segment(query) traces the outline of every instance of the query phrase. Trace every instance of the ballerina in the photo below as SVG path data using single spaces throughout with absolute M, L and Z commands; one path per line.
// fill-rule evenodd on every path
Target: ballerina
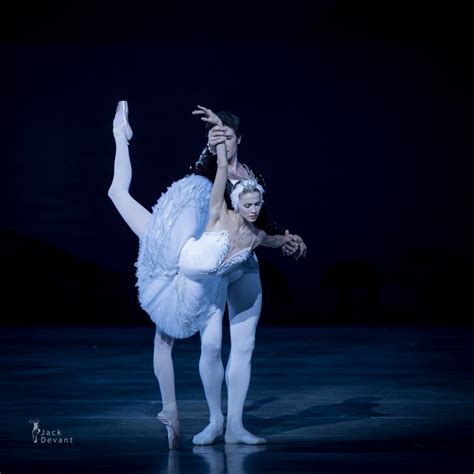
M 191 174 L 173 183 L 160 197 L 150 213 L 129 194 L 132 172 L 128 146 L 133 134 L 128 118 L 128 105 L 126 101 L 119 101 L 113 123 L 113 133 L 116 144 L 113 179 L 108 194 L 121 216 L 140 240 L 136 271 L 139 303 L 156 325 L 154 345 L 154 370 L 159 384 L 163 407 L 157 418 L 167 429 L 169 449 L 177 449 L 179 436 L 179 418 L 175 392 L 174 373 L 171 355 L 174 339 L 190 337 L 198 331 L 206 331 L 213 315 L 224 310 L 228 283 L 225 277 L 245 263 L 259 245 L 280 248 L 294 239 L 287 230 L 284 235 L 270 235 L 255 226 L 263 201 L 263 187 L 253 178 L 242 180 L 232 199 L 234 210 L 228 209 L 224 196 L 228 173 L 225 139 L 216 144 L 217 168 L 214 183 L 202 176 Z M 202 120 L 223 127 L 221 119 L 209 109 L 199 106 L 193 113 L 203 114 Z

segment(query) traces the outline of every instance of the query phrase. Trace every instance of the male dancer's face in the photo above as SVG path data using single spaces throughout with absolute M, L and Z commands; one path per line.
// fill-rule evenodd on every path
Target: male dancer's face
M 256 191 L 251 192 L 245 192 L 240 195 L 238 207 L 239 214 L 247 221 L 252 223 L 256 221 L 261 210 L 262 202 L 260 192 Z
M 234 130 L 231 127 L 225 126 L 225 142 L 226 146 L 227 158 L 230 161 L 234 160 L 237 156 L 237 148 L 241 141 L 241 137 L 237 137 Z

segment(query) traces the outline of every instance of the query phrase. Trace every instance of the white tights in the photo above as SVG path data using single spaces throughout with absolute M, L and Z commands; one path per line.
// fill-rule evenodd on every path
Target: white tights
M 174 338 L 160 332 L 157 327 L 155 334 L 153 358 L 153 364 L 154 372 L 159 384 L 163 408 L 163 412 L 171 419 L 178 417 L 178 413 L 176 400 L 174 370 L 172 358 L 172 350 L 174 343 Z
M 116 151 L 114 165 L 114 176 L 108 194 L 120 214 L 135 234 L 140 238 L 143 234 L 148 222 L 151 217 L 151 213 L 128 194 L 132 175 L 128 141 L 119 131 L 113 131 L 116 145 Z M 173 364 L 171 355 L 174 339 L 156 329 L 154 343 L 153 364 L 155 375 L 159 383 L 163 406 L 163 410 L 170 418 L 174 418 L 177 414 Z
M 129 189 L 132 176 L 132 171 L 129 152 L 128 143 L 125 137 L 114 130 L 114 136 L 116 144 L 116 151 L 114 165 L 114 175 L 108 194 L 120 214 L 135 234 L 139 237 L 143 235 L 146 225 L 151 217 L 151 213 L 134 199 L 129 193 Z
M 225 376 L 228 394 L 228 401 L 227 418 L 225 439 L 227 443 L 235 443 L 258 444 L 266 441 L 262 438 L 257 437 L 244 429 L 242 421 L 243 409 L 249 385 L 251 372 L 251 359 L 255 343 L 255 334 L 261 310 L 262 300 L 261 284 L 258 272 L 245 271 L 236 281 L 228 284 L 227 295 L 230 323 L 231 349 L 225 372 Z M 193 443 L 200 445 L 211 444 L 223 431 L 223 416 L 221 408 L 221 392 L 224 375 L 224 371 L 221 356 L 222 330 L 222 319 L 225 301 L 220 308 L 210 319 L 208 324 L 201 332 L 201 356 L 199 364 L 199 370 L 210 412 L 209 425 L 201 432 L 193 437 Z
M 199 362 L 199 370 L 209 410 L 209 425 L 201 432 L 193 437 L 193 444 L 204 445 L 213 443 L 216 437 L 223 433 L 224 418 L 221 407 L 222 384 L 225 376 L 228 394 L 227 420 L 225 438 L 227 443 L 261 444 L 266 440 L 255 436 L 245 429 L 242 421 L 243 409 L 249 386 L 251 373 L 251 359 L 255 344 L 255 335 L 262 304 L 262 296 L 260 280 L 258 272 L 244 272 L 240 278 L 227 286 L 227 292 L 223 291 L 218 306 L 218 310 L 214 312 L 205 328 L 201 332 L 201 354 Z M 164 411 L 171 419 L 178 416 L 176 401 L 172 351 L 174 339 L 156 330 L 154 345 L 154 369 L 160 388 Z M 221 358 L 222 336 L 222 321 L 227 296 L 230 323 L 231 349 L 225 372 Z
M 210 413 L 210 425 L 192 439 L 195 444 L 211 444 L 216 436 L 222 433 L 224 419 L 221 408 L 221 392 L 224 375 L 224 370 L 221 356 L 222 334 L 222 319 L 227 295 L 230 323 L 231 349 L 225 373 L 226 384 L 228 391 L 228 405 L 226 431 L 226 442 L 232 443 L 239 442 L 254 444 L 264 442 L 263 438 L 258 438 L 244 429 L 242 421 L 243 409 L 250 381 L 251 359 L 255 341 L 255 333 L 261 310 L 262 294 L 258 271 L 244 271 L 242 276 L 235 281 L 229 280 L 226 295 L 224 290 L 219 303 L 219 308 L 211 317 L 208 324 L 201 332 L 201 355 L 199 363 L 199 369 Z M 108 194 L 120 214 L 138 238 L 142 235 L 151 216 L 150 212 L 135 200 L 129 193 L 132 171 L 127 139 L 122 135 L 114 130 L 116 149 L 113 179 Z M 172 417 L 177 414 L 173 364 L 172 359 L 173 338 L 161 333 L 157 329 L 155 334 L 153 360 L 154 371 L 159 383 L 164 411 Z

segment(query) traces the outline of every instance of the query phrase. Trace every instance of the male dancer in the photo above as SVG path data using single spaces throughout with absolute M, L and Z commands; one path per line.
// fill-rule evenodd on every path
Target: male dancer
M 242 422 L 243 409 L 249 385 L 251 372 L 251 359 L 255 343 L 255 335 L 262 304 L 262 290 L 257 259 L 255 255 L 237 270 L 227 276 L 227 301 L 230 323 L 231 350 L 225 373 L 221 357 L 222 329 L 222 312 L 216 312 L 209 320 L 208 324 L 201 332 L 201 354 L 199 364 L 199 370 L 210 412 L 209 424 L 205 429 L 193 437 L 193 443 L 197 445 L 212 444 L 218 436 L 223 433 L 224 419 L 221 408 L 221 392 L 223 380 L 225 375 L 228 394 L 228 402 L 225 443 L 265 444 L 265 439 L 254 435 L 245 429 Z M 230 112 L 217 112 L 224 126 L 220 127 L 207 124 L 208 142 L 198 161 L 191 168 L 193 173 L 200 174 L 214 180 L 216 170 L 215 147 L 218 143 L 225 142 L 227 151 L 229 179 L 227 183 L 226 196 L 227 207 L 232 208 L 230 194 L 234 186 L 244 179 L 254 175 L 265 189 L 266 185 L 261 174 L 238 161 L 237 150 L 242 138 L 239 127 L 240 119 Z M 264 203 L 259 218 L 254 225 L 270 234 L 282 233 L 271 217 Z M 296 260 L 306 255 L 306 246 L 301 237 L 295 235 L 295 239 L 283 247 L 283 255 L 293 255 Z M 211 111 L 202 107 L 204 114 Z

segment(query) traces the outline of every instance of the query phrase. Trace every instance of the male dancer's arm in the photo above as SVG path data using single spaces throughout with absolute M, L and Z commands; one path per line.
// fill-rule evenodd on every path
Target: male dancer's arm
M 207 143 L 198 160 L 190 168 L 192 173 L 205 176 L 212 182 L 216 176 L 217 166 L 215 147 L 211 149 Z M 258 228 L 263 230 L 270 235 L 279 235 L 283 234 L 282 228 L 273 218 L 269 210 L 268 202 L 264 202 L 259 216 L 255 224 Z M 293 234 L 291 239 L 282 247 L 283 255 L 288 256 L 293 255 L 295 259 L 299 258 L 306 255 L 306 246 L 303 240 L 300 236 Z M 230 197 L 233 187 L 231 182 L 227 180 L 225 196 L 225 200 L 228 208 L 232 208 Z M 255 169 L 251 169 L 252 172 L 266 192 L 267 190 L 267 185 L 261 173 Z
M 191 173 L 203 176 L 207 178 L 212 182 L 214 181 L 216 175 L 217 169 L 217 155 L 210 152 L 207 146 L 206 146 L 201 153 L 200 157 L 194 164 L 190 166 Z M 230 196 L 233 187 L 231 182 L 227 179 L 226 186 L 226 190 L 224 196 L 228 210 L 233 208 L 231 203 Z
M 206 144 L 206 146 L 201 153 L 199 158 L 194 164 L 190 166 L 191 173 L 199 175 L 204 176 L 210 180 L 210 182 L 214 180 L 217 168 L 216 154 L 211 153 Z
M 262 186 L 266 194 L 265 201 L 262 206 L 261 211 L 257 220 L 255 224 L 258 228 L 264 230 L 267 234 L 272 235 L 282 234 L 284 233 L 281 226 L 274 220 L 269 210 L 268 197 L 268 193 L 267 184 L 263 176 L 259 171 L 254 168 L 250 169 L 254 175 Z
M 287 229 L 284 235 L 268 235 L 264 230 L 260 230 L 258 234 L 259 244 L 260 245 L 273 248 L 279 248 L 283 246 L 290 241 L 293 237 Z
M 284 233 L 278 223 L 273 219 L 269 210 L 268 203 L 264 202 L 259 216 L 255 224 L 260 229 L 264 230 L 269 235 L 280 235 Z M 301 237 L 296 234 L 292 234 L 290 239 L 282 245 L 283 255 L 288 256 L 293 256 L 297 260 L 302 256 L 306 256 L 306 245 Z M 263 187 L 266 192 L 267 190 L 267 185 L 261 173 L 254 168 L 251 171 Z M 269 201 L 267 197 L 265 201 Z

